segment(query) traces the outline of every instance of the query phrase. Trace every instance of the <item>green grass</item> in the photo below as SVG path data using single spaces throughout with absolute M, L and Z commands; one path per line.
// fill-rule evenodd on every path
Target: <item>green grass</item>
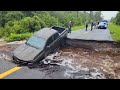
M 74 26 L 72 27 L 72 31 L 83 29 L 85 28 L 85 25 L 80 25 L 82 26 Z M 90 26 L 89 24 L 88 26 Z
M 120 25 L 116 25 L 112 23 L 109 23 L 108 27 L 112 35 L 113 40 L 118 41 L 116 42 L 120 42 Z

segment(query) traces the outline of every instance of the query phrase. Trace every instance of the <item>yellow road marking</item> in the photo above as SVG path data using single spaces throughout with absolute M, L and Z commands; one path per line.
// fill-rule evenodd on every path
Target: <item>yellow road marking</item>
M 23 67 L 15 67 L 1 74 L 0 75 L 0 79 L 16 71 L 22 68 Z

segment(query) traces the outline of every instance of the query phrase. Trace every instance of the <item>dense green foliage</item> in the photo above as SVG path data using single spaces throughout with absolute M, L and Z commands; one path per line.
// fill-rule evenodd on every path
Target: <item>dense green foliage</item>
M 109 27 L 108 27 L 112 35 L 113 40 L 120 42 L 120 25 L 117 25 L 113 23 L 109 23 Z
M 10 36 L 5 38 L 5 41 L 9 42 L 13 41 L 17 41 L 26 39 L 30 37 L 31 35 L 32 37 L 32 33 L 28 33 L 20 34 L 15 34 L 11 33 Z
M 117 17 L 112 17 L 111 19 L 111 23 L 112 22 L 117 25 L 120 25 L 120 12 L 119 10 L 116 16 Z
M 70 21 L 72 22 L 72 26 L 76 26 L 80 27 L 85 24 L 86 21 L 89 21 L 90 24 L 91 20 L 93 21 L 98 21 L 102 19 L 101 14 L 101 12 L 99 11 L 94 12 L 92 11 L 88 12 L 90 11 L 0 11 L 0 37 L 4 37 L 6 41 L 10 41 L 19 40 L 25 39 L 30 36 L 31 34 L 32 33 L 41 29 L 42 28 L 46 27 L 50 27 L 54 25 L 59 26 L 66 27 L 67 29 L 68 25 L 69 20 Z M 26 34 L 26 38 L 25 36 Z M 29 34 L 30 32 L 30 35 Z
M 115 17 L 111 18 L 111 22 L 109 24 L 109 30 L 111 31 L 112 37 L 115 41 L 120 42 L 120 11 L 118 11 L 117 15 Z
M 85 25 L 80 25 L 82 26 L 74 26 L 72 27 L 72 31 L 78 30 L 82 29 L 81 30 L 85 28 Z M 87 26 L 90 27 L 90 24 Z

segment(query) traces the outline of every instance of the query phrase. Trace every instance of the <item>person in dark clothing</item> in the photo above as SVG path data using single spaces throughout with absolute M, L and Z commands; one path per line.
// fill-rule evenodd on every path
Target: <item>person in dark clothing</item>
M 86 30 L 87 32 L 88 24 L 88 20 L 86 23 Z
M 96 29 L 97 24 L 98 23 L 94 22 L 94 29 Z
M 95 23 L 91 22 L 91 31 L 92 31 L 94 24 Z
M 71 20 L 68 24 L 68 33 L 71 33 L 71 26 L 72 28 Z
M 99 22 L 98 20 L 98 24 L 99 26 Z

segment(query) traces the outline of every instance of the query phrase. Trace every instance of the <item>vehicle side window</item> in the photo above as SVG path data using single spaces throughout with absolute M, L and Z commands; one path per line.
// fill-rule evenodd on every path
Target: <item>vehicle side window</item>
M 58 38 L 59 34 L 57 33 L 53 35 L 53 40 L 56 40 Z
M 49 46 L 53 41 L 53 38 L 51 37 L 47 40 L 47 44 L 45 45 Z

